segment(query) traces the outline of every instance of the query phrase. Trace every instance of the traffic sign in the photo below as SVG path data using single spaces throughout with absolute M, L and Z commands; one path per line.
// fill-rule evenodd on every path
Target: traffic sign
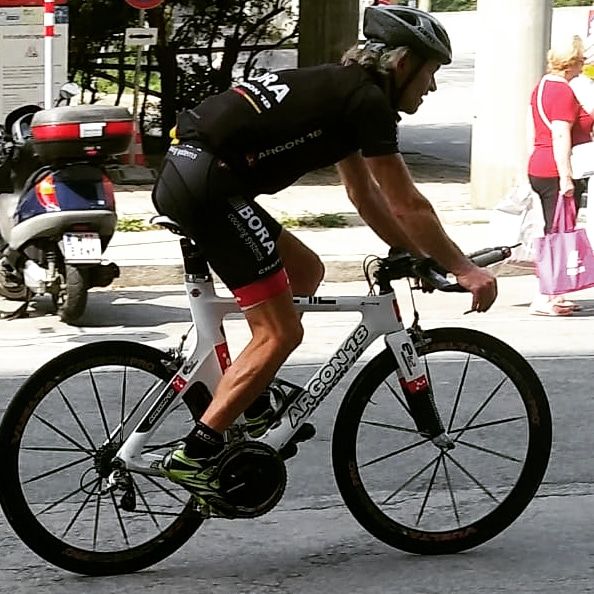
M 129 46 L 134 46 L 157 45 L 158 28 L 127 28 L 125 31 L 125 44 Z
M 128 4 L 134 8 L 141 9 L 150 9 L 155 8 L 161 4 L 164 0 L 125 0 Z

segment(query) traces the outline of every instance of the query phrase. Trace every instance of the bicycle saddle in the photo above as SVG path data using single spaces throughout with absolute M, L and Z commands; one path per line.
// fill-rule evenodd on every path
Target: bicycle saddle
M 157 215 L 150 218 L 151 224 L 158 225 L 167 229 L 173 233 L 183 236 L 185 236 L 184 232 L 178 223 L 166 216 L 161 215 Z

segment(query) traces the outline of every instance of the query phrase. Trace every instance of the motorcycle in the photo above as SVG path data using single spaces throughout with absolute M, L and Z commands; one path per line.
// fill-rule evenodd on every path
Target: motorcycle
M 120 274 L 116 263 L 103 261 L 103 254 L 115 231 L 117 220 L 113 186 L 104 169 L 108 159 L 127 150 L 133 136 L 133 120 L 127 108 L 90 105 L 58 106 L 45 110 L 33 105 L 24 105 L 7 115 L 0 144 L 0 296 L 25 302 L 12 317 L 24 316 L 29 302 L 34 296 L 49 294 L 62 321 L 72 323 L 82 316 L 87 304 L 88 290 L 93 287 L 107 287 Z M 67 98 L 73 91 L 72 86 L 66 85 L 61 89 L 61 99 Z

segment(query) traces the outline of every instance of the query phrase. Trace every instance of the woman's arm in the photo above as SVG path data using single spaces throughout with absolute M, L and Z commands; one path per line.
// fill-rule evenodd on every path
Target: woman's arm
M 572 145 L 571 142 L 571 123 L 563 120 L 553 120 L 551 123 L 551 133 L 553 149 L 553 154 L 560 180 L 560 191 L 563 195 L 572 193 L 574 189 L 570 159 Z

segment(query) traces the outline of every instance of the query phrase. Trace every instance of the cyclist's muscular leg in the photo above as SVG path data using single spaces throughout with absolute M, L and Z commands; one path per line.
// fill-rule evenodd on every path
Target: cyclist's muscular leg
M 324 266 L 318 255 L 309 248 L 291 233 L 283 228 L 277 240 L 276 246 L 290 281 L 292 291 L 294 295 L 303 296 L 313 296 L 324 276 Z
M 303 330 L 297 313 L 292 302 L 292 292 L 288 290 L 244 312 L 253 336 L 250 342 L 226 371 L 218 385 L 212 402 L 200 421 L 215 431 L 221 432 L 228 428 L 239 415 L 263 392 L 292 351 L 301 343 Z

